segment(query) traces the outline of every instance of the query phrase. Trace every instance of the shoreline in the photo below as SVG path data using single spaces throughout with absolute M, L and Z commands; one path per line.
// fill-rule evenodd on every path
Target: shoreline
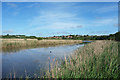
M 13 51 L 16 50 L 14 51 L 19 50 L 33 48 L 45 47 L 56 46 L 63 45 L 78 44 L 83 43 L 83 41 L 81 40 L 32 40 L 34 39 L 30 40 L 25 40 L 21 39 L 23 40 L 19 39 L 2 39 L 2 51 L 5 52 Z

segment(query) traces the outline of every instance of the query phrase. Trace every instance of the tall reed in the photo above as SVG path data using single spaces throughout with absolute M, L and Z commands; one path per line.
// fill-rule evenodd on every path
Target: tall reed
M 35 39 L 31 40 L 17 39 L 2 39 L 2 51 L 5 52 L 10 51 L 12 51 L 16 50 L 14 51 L 18 50 L 30 48 L 41 47 L 46 47 L 59 45 L 70 44 L 75 44 L 82 43 L 82 41 L 80 40 L 33 40 Z
M 84 47 L 77 49 L 71 56 L 67 58 L 65 56 L 65 61 L 62 62 L 60 67 L 52 67 L 52 70 L 55 70 L 51 72 L 53 73 L 52 74 L 55 74 L 57 69 L 57 73 L 58 74 L 54 75 L 54 79 L 55 78 L 117 78 L 119 77 L 118 73 L 120 73 L 119 69 L 118 71 L 118 66 L 120 66 L 117 61 L 118 57 L 118 42 L 112 41 L 98 41 L 94 42 L 84 46 Z M 53 77 L 53 76 L 48 75 L 48 76 L 53 78 Z M 49 77 L 46 75 L 45 75 L 45 77 Z

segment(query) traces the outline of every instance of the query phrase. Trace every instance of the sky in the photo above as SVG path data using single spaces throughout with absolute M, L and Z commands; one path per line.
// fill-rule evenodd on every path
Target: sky
M 82 35 L 107 35 L 116 33 L 118 30 L 118 3 L 116 2 L 3 2 L 2 5 L 2 34 L 21 35 L 33 36 L 44 37 L 64 35 L 71 35 L 69 34 L 77 35 L 75 34 Z

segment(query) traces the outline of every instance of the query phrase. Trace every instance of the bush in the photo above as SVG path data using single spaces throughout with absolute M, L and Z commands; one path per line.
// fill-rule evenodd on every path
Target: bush
M 41 40 L 44 39 L 40 37 L 36 39 Z

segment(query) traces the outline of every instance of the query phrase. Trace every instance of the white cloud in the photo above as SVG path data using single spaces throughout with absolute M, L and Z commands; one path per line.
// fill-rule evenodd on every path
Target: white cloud
M 31 8 L 37 6 L 37 7 L 40 6 L 39 3 L 33 3 L 29 5 L 26 7 Z
M 57 23 L 53 23 L 50 25 L 37 27 L 31 30 L 39 31 L 38 30 L 46 29 L 57 30 L 65 30 L 78 28 L 82 28 L 83 27 L 79 24 L 77 23 L 73 23 L 59 22 L 55 22 Z
M 90 34 L 107 34 L 112 32 L 107 30 L 106 30 L 104 31 L 92 31 L 88 33 Z
M 67 29 L 72 28 L 80 25 L 76 23 L 68 23 L 64 22 L 66 23 L 62 22 L 56 22 L 58 23 L 53 23 L 51 26 L 51 28 L 56 29 Z
M 7 3 L 8 6 L 13 7 L 17 7 L 17 5 L 13 3 L 9 3 L 11 2 Z
M 115 22 L 117 20 L 110 18 L 108 19 L 104 19 L 98 20 L 97 19 L 96 24 L 110 24 Z
M 114 26 L 112 25 L 117 23 L 117 19 L 116 18 L 114 19 L 112 15 L 110 19 L 110 17 L 104 17 L 103 15 L 103 18 L 95 19 L 88 19 L 84 16 L 81 16 L 80 14 L 82 14 L 82 12 L 80 13 L 81 12 L 77 13 L 73 11 L 73 13 L 71 8 L 71 12 L 63 10 L 64 9 L 61 9 L 65 7 L 58 7 L 60 6 L 56 7 L 52 10 L 51 9 L 49 10 L 50 9 L 44 10 L 42 10 L 38 13 L 40 14 L 36 16 L 31 19 L 29 27 L 30 26 L 31 26 L 31 30 L 33 31 L 44 30 L 49 29 L 58 31 L 56 30 L 58 30 L 76 29 L 77 28 L 92 27 L 97 27 L 109 25 Z M 105 6 L 96 8 L 98 10 L 94 10 L 97 12 L 95 14 L 99 13 L 103 13 L 112 11 L 118 7 L 111 5 L 106 7 Z M 80 5 L 79 7 L 75 6 L 74 5 L 74 10 L 76 7 L 76 9 L 80 11 L 79 8 L 80 8 L 86 7 L 84 6 L 82 7 Z M 72 4 L 70 5 L 69 6 L 73 5 L 72 6 L 75 4 Z M 55 4 L 56 6 L 56 3 L 52 3 Z M 65 6 L 64 3 L 63 6 Z M 55 12 L 54 10 L 55 8 Z M 79 14 L 79 16 L 77 15 Z M 32 28 L 33 27 L 35 28 Z
M 120 24 L 116 23 L 118 24 L 114 24 L 113 26 L 118 28 L 119 26 L 120 28 Z
M 65 31 L 67 32 L 63 31 L 58 31 L 60 32 L 54 32 L 48 33 L 54 35 L 58 35 L 61 34 L 59 35 L 64 34 L 72 34 L 72 33 Z
M 45 13 L 45 11 L 41 11 L 39 16 L 34 17 L 30 23 L 30 26 L 34 26 L 43 24 L 44 23 L 53 23 L 54 21 L 54 23 L 62 20 L 63 22 L 64 20 L 65 19 L 69 19 L 67 18 L 72 19 L 76 16 L 75 14 L 65 13 L 57 13 L 53 11 L 53 12 L 46 11 Z
M 41 11 L 39 16 L 35 16 L 31 21 L 30 24 L 31 28 L 33 26 L 37 26 L 33 29 L 31 30 L 33 30 L 48 29 L 46 28 L 51 29 L 65 29 L 82 27 L 81 24 L 82 26 L 82 20 L 80 18 L 76 18 L 76 14 L 69 13 L 63 12 L 48 11 Z M 78 23 L 73 20 L 76 20 L 81 21 L 81 23 Z
M 17 11 L 12 13 L 14 14 L 12 15 L 16 16 L 20 13 Z
M 87 21 L 89 22 L 85 24 L 85 26 L 92 27 L 104 27 L 102 26 L 107 27 L 114 26 L 114 24 L 118 23 L 118 20 L 115 18 L 103 18 L 99 19 L 96 19 L 91 21 Z
M 15 32 L 12 30 L 5 30 L 1 33 L 6 34 L 10 34 Z
M 107 18 L 99 19 L 95 20 L 97 19 L 93 20 L 81 20 L 80 18 L 79 22 L 66 21 L 62 20 L 64 21 L 61 21 L 61 17 L 63 19 L 65 19 L 65 16 L 67 18 L 72 17 L 69 19 L 75 19 L 73 17 L 66 15 L 68 16 L 64 15 L 60 17 L 57 13 L 56 15 L 49 15 L 36 17 L 31 24 L 31 26 L 37 26 L 33 28 L 35 29 L 31 29 L 36 31 L 39 30 L 44 29 L 59 30 L 75 29 L 77 28 L 92 27 L 98 27 L 108 25 L 114 26 L 112 25 L 117 23 L 117 19 L 113 18 Z M 41 24 L 46 24 L 44 26 L 42 25 L 41 27 Z M 48 17 L 50 18 L 47 18 Z
M 118 5 L 110 5 L 108 6 L 104 6 L 100 8 L 97 8 L 95 11 L 95 12 L 100 13 L 104 13 L 114 11 L 118 9 Z

